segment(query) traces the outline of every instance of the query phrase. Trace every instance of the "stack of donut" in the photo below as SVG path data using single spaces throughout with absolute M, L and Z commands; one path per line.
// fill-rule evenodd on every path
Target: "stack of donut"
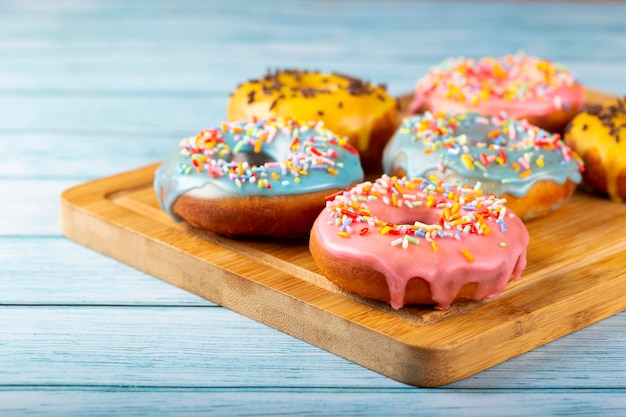
M 184 220 L 193 226 L 229 236 L 263 236 L 275 238 L 295 238 L 308 236 L 314 220 L 324 206 L 326 196 L 363 180 L 363 167 L 379 171 L 381 162 L 380 156 L 385 145 L 397 127 L 397 105 L 395 99 L 387 94 L 385 85 L 373 85 L 358 78 L 340 74 L 295 70 L 269 72 L 263 77 L 240 84 L 231 95 L 228 105 L 228 120 L 220 125 L 206 130 L 181 142 L 179 151 L 170 156 L 157 171 L 155 177 L 155 190 L 161 207 L 176 220 Z
M 324 275 L 341 288 L 364 297 L 384 301 L 396 309 L 408 304 L 430 305 L 445 310 L 453 303 L 499 296 L 509 281 L 519 279 L 525 267 L 529 237 L 524 222 L 550 213 L 569 199 L 582 179 L 619 201 L 626 197 L 626 171 L 609 152 L 586 144 L 587 137 L 607 131 L 616 146 L 624 146 L 622 137 L 626 100 L 590 109 L 573 119 L 581 111 L 585 98 L 584 89 L 566 68 L 546 60 L 519 54 L 477 59 L 450 58 L 436 66 L 418 81 L 410 108 L 412 115 L 400 121 L 396 100 L 387 93 L 384 85 L 374 85 L 350 75 L 291 69 L 274 71 L 236 86 L 227 104 L 227 121 L 182 140 L 178 149 L 156 171 L 154 186 L 161 207 L 176 220 L 231 237 L 309 238 L 310 252 Z M 611 168 L 600 171 L 582 168 L 599 160 Z M 560 139 L 565 128 L 567 144 Z

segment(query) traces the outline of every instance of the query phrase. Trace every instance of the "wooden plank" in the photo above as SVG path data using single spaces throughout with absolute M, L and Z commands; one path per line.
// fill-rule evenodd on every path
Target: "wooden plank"
M 25 236 L 23 237 L 0 237 L 0 287 L 2 291 L 0 305 L 47 306 L 53 305 L 100 306 L 181 306 L 215 306 L 210 302 L 158 280 L 144 273 L 61 237 L 41 237 Z M 141 288 L 141 291 L 128 291 L 134 288 Z M 22 318 L 24 313 L 13 312 Z M 23 325 L 23 320 L 18 320 L 19 326 Z
M 346 390 L 365 390 L 421 392 L 346 360 L 224 308 L 177 305 L 161 305 L 51 305 L 1 305 L 0 354 L 3 359 L 0 377 L 0 392 L 13 387 L 77 387 L 105 389 L 130 386 L 157 389 L 230 388 L 270 391 L 274 389 L 333 389 L 339 386 Z M 625 342 L 626 313 L 606 319 L 601 325 L 587 327 L 574 336 L 568 336 L 546 346 L 510 360 L 481 373 L 442 388 L 451 391 L 477 391 L 489 389 L 538 391 L 543 390 L 626 390 Z M 111 286 L 121 292 L 149 291 L 150 284 L 138 285 L 131 281 L 125 287 L 112 280 Z M 89 303 L 97 301 L 91 296 Z M 137 294 L 139 300 L 146 296 Z
M 22 50 L 0 50 L 0 60 L 3 64 L 0 80 L 0 93 L 18 96 L 69 96 L 78 94 L 92 98 L 107 96 L 126 97 L 152 94 L 172 98 L 183 96 L 191 98 L 221 94 L 226 97 L 242 81 L 265 74 L 267 67 L 315 69 L 323 71 L 337 71 L 358 76 L 376 83 L 387 83 L 392 94 L 398 94 L 412 88 L 419 74 L 425 73 L 431 64 L 442 59 L 439 51 L 428 55 L 413 53 L 402 59 L 403 64 L 390 67 L 385 61 L 392 58 L 388 50 L 378 54 L 371 52 L 367 55 L 321 45 L 319 53 L 315 54 L 303 50 L 273 46 L 263 50 L 247 44 L 209 46 L 200 45 L 192 49 L 187 49 L 176 46 L 145 46 L 132 48 L 114 45 L 94 48 L 86 47 L 61 47 L 33 48 L 31 55 L 21 56 Z M 606 66 L 607 79 L 602 82 L 613 82 L 612 88 L 621 82 L 620 75 L 626 64 L 616 62 Z M 201 61 L 190 67 L 187 62 L 197 60 L 198 56 L 225 56 L 217 61 Z M 73 77 L 68 78 L 65 73 L 76 67 L 80 68 Z M 245 56 L 248 63 L 241 65 L 241 56 Z M 164 76 L 164 73 L 178 74 L 174 77 Z M 268 54 L 272 56 L 272 63 L 267 60 Z
M 249 44 L 202 46 L 189 49 L 172 46 L 145 46 L 132 48 L 114 45 L 96 47 L 62 47 L 32 48 L 32 53 L 22 57 L 23 50 L 0 50 L 0 60 L 3 64 L 0 73 L 0 94 L 21 98 L 81 96 L 90 100 L 110 96 L 120 99 L 129 97 L 158 96 L 163 99 L 214 97 L 218 95 L 226 97 L 240 81 L 264 74 L 268 67 L 279 68 L 295 67 L 353 74 L 376 83 L 387 83 L 390 93 L 398 95 L 412 89 L 420 75 L 425 74 L 431 66 L 445 58 L 445 46 L 425 52 L 420 49 L 408 52 L 383 50 L 376 52 L 369 46 L 367 54 L 339 49 L 335 50 L 324 47 L 318 54 L 272 46 L 260 51 Z M 626 84 L 622 75 L 626 70 L 626 63 L 613 55 L 599 57 L 594 63 L 567 56 L 561 57 L 553 53 L 550 57 L 567 65 L 582 82 L 597 89 L 626 93 Z M 218 61 L 201 61 L 192 67 L 187 64 L 198 56 L 225 56 Z M 243 66 L 238 56 L 245 56 L 250 62 Z M 399 64 L 390 67 L 386 62 L 392 59 Z M 69 70 L 76 73 L 70 78 L 66 75 Z M 164 76 L 164 72 L 178 75 L 176 77 Z M 626 43 L 625 34 L 617 42 Z M 272 63 L 268 62 L 267 55 L 272 55 Z M 614 36 L 605 42 L 616 42 Z
M 157 3 L 150 6 L 117 2 L 86 7 L 79 2 L 66 2 L 64 7 L 49 7 L 43 2 L 27 2 L 26 7 L 2 7 L 2 27 L 19 27 L 24 30 L 19 32 L 22 39 L 39 39 L 63 29 L 72 29 L 79 35 L 89 35 L 101 41 L 108 38 L 102 33 L 115 35 L 111 40 L 129 39 L 153 38 L 155 42 L 183 40 L 188 41 L 210 39 L 213 34 L 202 30 L 207 23 L 213 24 L 221 39 L 241 38 L 258 42 L 285 36 L 280 30 L 270 30 L 262 23 L 268 21 L 277 24 L 297 39 L 304 36 L 298 29 L 304 27 L 319 27 L 321 32 L 330 28 L 369 33 L 373 40 L 372 28 L 393 29 L 393 33 L 385 34 L 385 38 L 392 40 L 394 35 L 422 29 L 434 35 L 449 34 L 456 37 L 469 26 L 475 34 L 494 28 L 506 27 L 516 33 L 531 25 L 545 29 L 539 33 L 562 32 L 576 32 L 576 28 L 585 25 L 596 35 L 607 33 L 607 25 L 620 28 L 620 14 L 624 9 L 623 4 L 572 4 L 565 8 L 558 4 L 508 2 L 494 3 L 486 7 L 477 7 L 473 4 L 457 4 L 453 11 L 432 1 L 408 2 L 397 2 L 391 6 L 374 2 L 366 2 L 356 7 L 348 2 L 318 3 L 313 1 L 305 2 L 306 6 L 294 5 L 287 0 L 277 1 L 276 6 L 269 8 L 262 4 L 251 4 L 242 0 L 236 0 L 226 4 L 183 2 L 179 4 Z M 437 16 L 446 11 L 447 25 L 442 26 L 440 22 L 428 18 Z M 161 31 L 145 30 L 157 24 L 163 26 Z M 75 36 L 70 40 L 81 41 L 84 36 Z M 188 26 L 180 26 L 180 21 L 188 22 Z M 34 30 L 34 22 L 42 25 Z M 68 40 L 52 37 L 53 40 L 64 41 Z M 555 13 L 563 18 L 554 19 Z M 481 27 L 477 23 L 490 23 Z M 376 16 L 376 21 L 372 22 L 371 16 Z
M 386 306 L 348 294 L 336 288 L 320 275 L 305 242 L 286 245 L 279 242 L 234 240 L 195 230 L 173 222 L 158 207 L 152 188 L 155 165 L 96 181 L 65 191 L 62 201 L 62 229 L 68 237 L 226 307 L 405 383 L 423 386 L 437 386 L 462 379 L 624 310 L 626 306 L 626 277 L 622 262 L 626 257 L 626 244 L 619 229 L 607 229 L 604 225 L 626 220 L 626 207 L 580 192 L 559 211 L 559 223 L 550 216 L 530 223 L 531 243 L 528 254 L 529 264 L 521 281 L 510 285 L 502 296 L 486 302 L 462 304 L 443 312 L 410 307 L 396 312 Z M 578 224 L 585 224 L 585 234 L 578 233 Z M 603 94 L 592 93 L 592 98 L 603 99 Z
M 599 393 L 595 391 L 535 392 L 451 391 L 434 390 L 418 391 L 363 391 L 287 390 L 267 391 L 227 389 L 223 390 L 179 389 L 147 390 L 137 387 L 96 391 L 92 389 L 81 390 L 69 388 L 41 391 L 26 389 L 14 389 L 0 393 L 0 410 L 11 416 L 28 415 L 38 415 L 66 417 L 90 415 L 122 416 L 127 417 L 149 416 L 154 417 L 177 415 L 202 416 L 210 415 L 231 416 L 252 415 L 259 416 L 294 415 L 318 416 L 339 415 L 364 415 L 413 416 L 417 413 L 434 417 L 456 415 L 485 417 L 505 414 L 512 417 L 534 415 L 548 416 L 565 415 L 579 416 L 598 415 L 609 417 L 622 417 L 626 404 L 626 391 L 620 390 Z
M 55 195 L 47 190 L 58 187 L 51 181 L 64 182 L 67 189 L 70 183 L 76 184 L 92 179 L 110 175 L 152 163 L 174 151 L 172 145 L 190 134 L 189 130 L 184 129 L 176 130 L 122 129 L 97 132 L 87 129 L 57 132 L 19 130 L 11 133 L 0 132 L 0 155 L 7 155 L 0 164 L 0 189 L 4 195 L 13 195 L 18 199 L 17 190 L 26 188 L 32 190 L 34 195 L 44 194 L 49 201 L 56 200 L 61 190 Z M 25 155 L 45 155 L 45 158 L 30 158 Z M 29 199 L 30 195 L 19 195 L 19 199 Z M 0 211 L 11 210 L 11 206 L 0 209 Z M 18 180 L 25 180 L 23 184 L 19 184 Z M 110 163 L 113 158 L 116 164 Z M 0 235 L 2 226 L 0 222 Z
M 59 213 L 59 196 L 65 188 L 77 185 L 84 180 L 45 180 L 40 179 L 20 180 L 14 180 L 0 179 L 0 194 L 2 198 L 0 206 L 0 236 L 12 235 L 17 236 L 34 235 L 43 236 L 58 235 L 60 230 Z
M 48 307 L 3 306 L 0 310 L 2 366 L 0 377 L 0 392 L 8 387 L 110 387 L 131 386 L 162 388 L 166 387 L 189 388 L 200 387 L 281 388 L 334 387 L 338 385 L 348 388 L 404 388 L 401 384 L 376 373 L 363 370 L 359 366 L 226 309 L 218 307 L 150 306 L 139 307 L 86 306 Z M 285 369 L 290 369 L 290 378 L 284 378 Z M 266 360 L 257 361 L 261 352 Z
M 622 51 L 626 34 L 620 19 L 625 10 L 624 5 L 558 5 L 493 3 L 484 8 L 461 4 L 455 5 L 457 13 L 448 13 L 445 27 L 437 19 L 446 9 L 434 2 L 403 2 L 390 7 L 370 2 L 356 8 L 347 3 L 310 4 L 305 11 L 286 2 L 270 9 L 237 1 L 226 5 L 164 4 L 132 6 L 116 3 L 88 8 L 71 2 L 64 7 L 50 8 L 40 2 L 18 7 L 5 7 L 0 15 L 0 88 L 6 91 L 27 91 L 48 94 L 60 91 L 78 91 L 88 93 L 150 91 L 170 94 L 183 91 L 189 93 L 229 92 L 238 82 L 264 72 L 267 67 L 290 66 L 347 72 L 378 82 L 387 82 L 393 94 L 400 94 L 413 86 L 418 77 L 434 64 L 460 51 L 469 56 L 501 54 L 521 49 L 564 63 L 586 84 L 606 91 L 626 92 L 623 76 L 625 62 L 617 51 Z M 415 47 L 415 39 L 428 35 L 428 40 Z M 581 56 L 579 50 L 593 50 L 593 57 Z M 371 15 L 377 16 L 375 32 L 369 19 Z M 274 25 L 280 25 L 282 31 L 267 31 Z M 497 44 L 483 41 L 497 36 Z M 577 30 L 583 24 L 587 31 Z
M 0 113 L 4 115 L 0 121 L 0 129 L 22 130 L 45 129 L 49 131 L 85 129 L 99 131 L 109 128 L 120 130 L 127 129 L 142 129 L 186 130 L 188 132 L 196 132 L 206 127 L 223 121 L 226 116 L 226 105 L 227 93 L 217 97 L 169 97 L 153 96 L 119 98 L 114 96 L 92 97 L 88 100 L 81 96 L 41 96 L 37 97 L 0 95 Z M 77 117 L 68 117 L 69 113 Z

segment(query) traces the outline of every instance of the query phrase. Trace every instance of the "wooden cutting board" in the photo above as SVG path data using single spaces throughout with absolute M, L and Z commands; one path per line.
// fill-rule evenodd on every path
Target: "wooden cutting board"
M 176 223 L 159 208 L 152 187 L 155 165 L 90 182 L 65 191 L 61 198 L 62 231 L 69 238 L 225 307 L 406 384 L 434 387 L 460 380 L 626 309 L 626 240 L 623 227 L 626 223 L 626 206 L 580 191 L 558 211 L 546 217 L 527 223 L 531 238 L 528 250 L 528 266 L 520 281 L 510 284 L 501 296 L 492 300 L 459 304 L 444 312 L 414 306 L 395 311 L 386 305 L 349 294 L 334 286 L 321 275 L 310 254 L 306 240 L 285 242 L 256 239 L 231 239 Z M 612 96 L 590 91 L 589 101 L 596 104 Z M 399 99 L 404 109 L 410 97 L 406 96 Z

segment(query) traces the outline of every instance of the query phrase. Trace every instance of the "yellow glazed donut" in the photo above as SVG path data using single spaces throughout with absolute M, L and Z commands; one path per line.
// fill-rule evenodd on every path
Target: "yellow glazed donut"
M 591 106 L 576 116 L 568 126 L 564 138 L 565 142 L 581 156 L 585 164 L 583 175 L 584 182 L 593 189 L 606 194 L 613 200 L 617 202 L 623 202 L 626 198 L 626 97 L 607 102 L 602 105 Z
M 362 164 L 368 170 L 378 169 L 380 165 L 380 157 L 385 144 L 397 128 L 397 105 L 395 99 L 388 94 L 385 87 L 381 85 L 376 86 L 357 78 L 341 74 L 294 70 L 282 70 L 268 73 L 263 77 L 240 84 L 232 94 L 228 104 L 227 120 L 236 120 L 265 119 L 275 117 L 291 117 L 301 120 L 321 120 L 326 128 L 338 135 L 348 137 L 349 143 L 359 151 Z

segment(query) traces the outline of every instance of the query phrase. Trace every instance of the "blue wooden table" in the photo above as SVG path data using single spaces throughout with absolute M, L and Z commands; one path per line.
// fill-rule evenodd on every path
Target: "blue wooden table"
M 420 389 L 397 382 L 208 302 L 62 237 L 59 224 L 59 196 L 65 188 L 160 161 L 181 138 L 224 119 L 228 93 L 240 82 L 261 75 L 269 68 L 291 67 L 343 72 L 387 85 L 394 96 L 410 92 L 420 74 L 450 55 L 499 55 L 521 50 L 566 64 L 588 87 L 616 94 L 626 94 L 626 3 L 413 2 L 409 1 L 182 1 L 66 0 L 56 1 L 0 0 L 0 414 L 5 415 L 277 415 L 503 415 L 624 415 L 626 411 L 626 313 L 622 313 L 462 381 L 436 389 Z

